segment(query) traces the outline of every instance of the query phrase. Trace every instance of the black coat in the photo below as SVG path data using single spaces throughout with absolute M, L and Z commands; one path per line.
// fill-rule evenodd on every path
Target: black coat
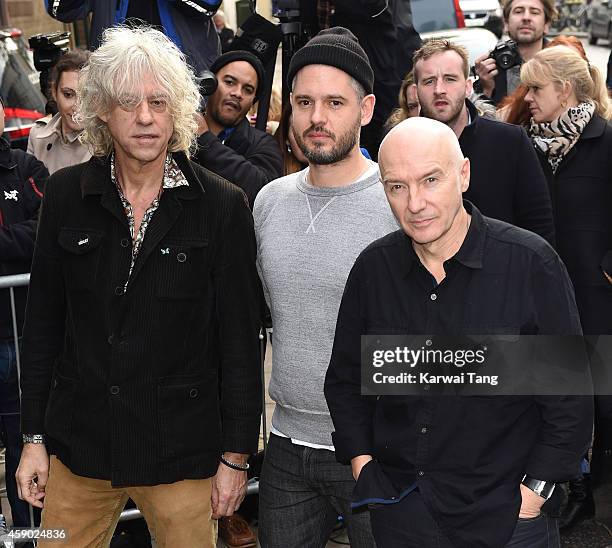
M 555 239 L 552 209 L 545 176 L 531 142 L 523 128 L 502 122 L 480 117 L 472 102 L 466 101 L 472 122 L 462 131 L 459 141 L 463 154 L 470 159 L 471 174 L 469 187 L 463 197 L 475 204 L 483 215 L 501 220 L 539 234 L 554 246 Z
M 20 150 L 12 150 L 7 141 L 0 137 L 0 276 L 29 272 L 33 255 L 38 213 L 48 174 L 46 167 L 32 155 Z M 12 334 L 12 321 L 9 290 L 0 290 L 0 338 L 9 338 Z M 22 326 L 27 290 L 26 286 L 15 289 L 18 328 Z
M 130 235 L 126 216 L 110 176 L 110 161 L 93 158 L 87 163 L 60 170 L 50 178 L 44 198 L 33 264 L 23 343 L 22 388 L 22 430 L 26 433 L 46 433 L 49 447 L 75 474 L 109 480 L 115 485 L 151 485 L 213 476 L 222 450 L 249 453 L 257 451 L 261 405 L 261 392 L 258 329 L 260 287 L 255 265 L 256 248 L 252 217 L 240 190 L 178 154 L 173 155 L 190 185 L 163 191 L 158 208 L 149 225 L 126 292 L 122 292 L 131 261 Z M 223 373 L 223 388 L 219 395 L 218 376 Z
M 213 172 L 242 188 L 247 195 L 251 209 L 257 194 L 265 184 L 283 175 L 283 167 L 281 153 L 277 143 L 271 135 L 250 126 L 248 121 L 245 117 L 236 127 L 223 144 L 211 130 L 204 133 L 198 138 L 198 148 L 194 160 Z
M 583 330 L 586 335 L 612 334 L 612 287 L 603 274 L 604 269 L 612 275 L 612 124 L 595 114 L 577 142 L 562 161 L 554 175 L 546 159 L 541 155 L 542 164 L 549 182 L 553 205 L 557 242 L 557 250 L 567 268 L 574 287 Z

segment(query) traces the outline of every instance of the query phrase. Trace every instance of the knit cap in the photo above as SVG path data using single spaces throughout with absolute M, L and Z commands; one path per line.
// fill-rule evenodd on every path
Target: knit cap
M 255 96 L 258 100 L 261 91 L 265 74 L 264 66 L 258 57 L 254 54 L 245 50 L 233 50 L 223 54 L 216 59 L 210 67 L 211 72 L 216 74 L 225 66 L 230 63 L 237 61 L 246 61 L 253 67 L 257 75 L 257 90 Z
M 321 64 L 335 67 L 345 72 L 354 78 L 364 87 L 366 94 L 373 93 L 374 75 L 367 55 L 354 34 L 349 30 L 343 27 L 333 27 L 321 31 L 294 54 L 291 60 L 288 72 L 288 83 L 290 87 L 298 71 L 305 66 L 315 64 Z

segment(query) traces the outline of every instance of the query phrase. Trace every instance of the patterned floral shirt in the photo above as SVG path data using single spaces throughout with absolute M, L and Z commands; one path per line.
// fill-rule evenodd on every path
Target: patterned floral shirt
M 135 220 L 132 206 L 123 194 L 121 187 L 116 176 L 114 152 L 111 156 L 111 179 L 117 190 L 125 212 L 127 217 L 132 243 L 132 255 L 130 267 L 127 279 L 124 285 L 124 291 L 126 291 L 135 263 L 135 262 L 144 240 L 146 230 L 154 214 L 158 207 L 161 194 L 164 189 L 176 188 L 182 186 L 189 186 L 188 182 L 176 163 L 172 158 L 171 154 L 168 154 L 165 163 L 163 183 L 156 198 L 151 203 L 147 209 L 143 217 L 137 234 L 135 236 Z

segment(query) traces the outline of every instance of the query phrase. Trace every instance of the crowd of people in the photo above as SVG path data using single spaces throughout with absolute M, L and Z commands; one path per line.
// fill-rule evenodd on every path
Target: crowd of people
M 612 325 L 612 108 L 604 78 L 575 37 L 545 38 L 555 13 L 554 0 L 504 0 L 503 14 L 507 32 L 516 43 L 520 62 L 505 71 L 486 53 L 470 69 L 467 50 L 448 40 L 417 41 L 404 20 L 392 27 L 402 1 L 360 3 L 355 20 L 344 2 L 317 2 L 320 30 L 292 55 L 288 71 L 289 102 L 282 107 L 278 88 L 266 132 L 253 127 L 251 117 L 264 90 L 265 68 L 256 51 L 239 50 L 222 13 L 203 1 L 122 2 L 118 10 L 101 1 L 47 1 L 49 14 L 63 22 L 91 16 L 91 51 L 75 49 L 58 59 L 49 85 L 58 113 L 35 122 L 26 153 L 0 141 L 0 274 L 31 273 L 29 288 L 15 290 L 18 332 L 14 334 L 8 290 L 0 291 L 0 413 L 6 456 L 7 491 L 15 527 L 30 525 L 29 503 L 42 529 L 67 532 L 69 546 L 109 546 L 122 509 L 130 500 L 138 506 L 157 546 L 216 546 L 217 531 L 232 548 L 255 546 L 257 539 L 238 512 L 245 495 L 251 456 L 258 451 L 262 393 L 260 328 L 271 317 L 273 353 L 269 393 L 276 405 L 259 481 L 258 540 L 263 548 L 324 547 L 340 516 L 352 547 L 560 547 L 560 532 L 596 514 L 593 492 L 612 456 L 612 387 L 590 386 L 587 394 L 560 382 L 556 394 L 496 394 L 441 395 L 424 382 L 420 395 L 364 390 L 363 341 L 388 336 L 530 336 L 583 337 L 585 361 L 594 372 L 611 367 L 606 342 Z M 203 107 L 197 78 L 204 69 L 215 74 L 218 85 Z M 382 53 L 380 38 L 413 44 L 409 58 Z M 391 33 L 368 36 L 366 19 Z M 21 372 L 17 376 L 15 336 L 19 341 Z M 54 546 L 54 539 L 40 539 L 38 547 Z M 560 484 L 569 484 L 565 505 Z

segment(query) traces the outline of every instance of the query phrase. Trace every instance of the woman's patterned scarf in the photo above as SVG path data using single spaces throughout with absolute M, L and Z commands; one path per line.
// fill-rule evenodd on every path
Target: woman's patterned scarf
M 528 130 L 530 136 L 536 148 L 544 153 L 554 173 L 565 156 L 578 140 L 584 129 L 591 119 L 595 111 L 595 104 L 589 101 L 570 108 L 559 117 L 551 122 L 536 123 L 532 118 Z

